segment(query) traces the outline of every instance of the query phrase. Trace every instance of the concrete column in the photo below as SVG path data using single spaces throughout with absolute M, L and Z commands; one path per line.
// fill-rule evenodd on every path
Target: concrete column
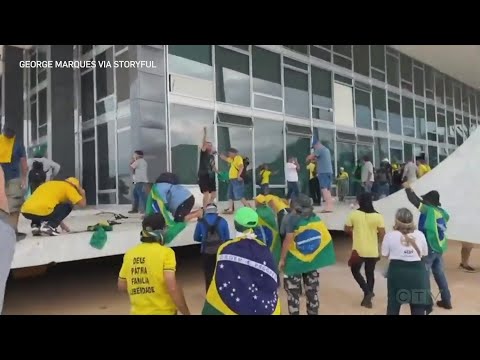
M 19 64 L 23 59 L 23 49 L 18 48 L 6 45 L 4 48 L 3 58 L 4 64 L 4 90 L 4 106 L 5 124 L 15 130 L 17 135 L 16 134 L 18 140 L 23 141 L 24 112 L 23 99 L 23 70 Z

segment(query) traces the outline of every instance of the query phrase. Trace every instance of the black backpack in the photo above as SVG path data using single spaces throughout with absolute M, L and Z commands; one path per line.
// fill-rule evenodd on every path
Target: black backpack
M 223 242 L 219 234 L 218 230 L 218 226 L 222 218 L 218 215 L 215 221 L 211 226 L 204 217 L 200 220 L 204 224 L 207 229 L 207 235 L 205 239 L 203 239 L 203 253 L 212 255 L 217 253 L 218 249 Z
M 45 172 L 43 167 L 43 163 L 39 161 L 34 161 L 32 165 L 32 168 L 29 173 L 28 177 L 29 183 L 33 183 L 37 184 L 44 183 L 46 180 L 46 172 Z

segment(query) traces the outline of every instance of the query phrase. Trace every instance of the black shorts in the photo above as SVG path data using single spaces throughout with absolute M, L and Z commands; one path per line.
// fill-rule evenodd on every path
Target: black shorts
M 192 195 L 179 206 L 176 210 L 174 216 L 174 220 L 177 222 L 183 222 L 185 217 L 191 212 L 195 203 L 195 199 L 193 195 Z
M 198 182 L 198 184 L 202 193 L 209 192 L 207 193 L 216 192 L 216 184 L 215 177 L 207 174 L 208 175 L 199 175 Z

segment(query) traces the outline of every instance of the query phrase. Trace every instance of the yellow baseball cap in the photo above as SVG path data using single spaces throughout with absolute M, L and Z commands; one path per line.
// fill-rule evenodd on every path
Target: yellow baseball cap
M 65 181 L 73 185 L 78 188 L 79 186 L 80 188 L 80 183 L 78 179 L 74 177 L 70 177 L 65 180 Z

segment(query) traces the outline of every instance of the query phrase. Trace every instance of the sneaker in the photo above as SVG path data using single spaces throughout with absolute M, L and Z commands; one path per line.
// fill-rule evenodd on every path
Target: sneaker
M 445 303 L 445 302 L 441 300 L 436 302 L 437 306 L 445 309 L 450 310 L 452 309 L 452 305 L 450 304 Z
M 476 272 L 476 269 L 468 265 L 466 265 L 460 264 L 459 267 L 465 271 L 468 272 Z
M 32 225 L 31 230 L 32 228 L 32 235 L 35 236 L 40 236 L 41 234 L 40 227 L 36 225 Z
M 52 236 L 56 236 L 60 235 L 60 233 L 57 229 L 52 227 L 47 224 L 42 224 L 40 230 L 42 234 Z
M 370 293 L 365 295 L 361 303 L 361 306 L 371 309 L 373 307 L 372 300 L 372 299 L 374 295 L 373 293 Z

